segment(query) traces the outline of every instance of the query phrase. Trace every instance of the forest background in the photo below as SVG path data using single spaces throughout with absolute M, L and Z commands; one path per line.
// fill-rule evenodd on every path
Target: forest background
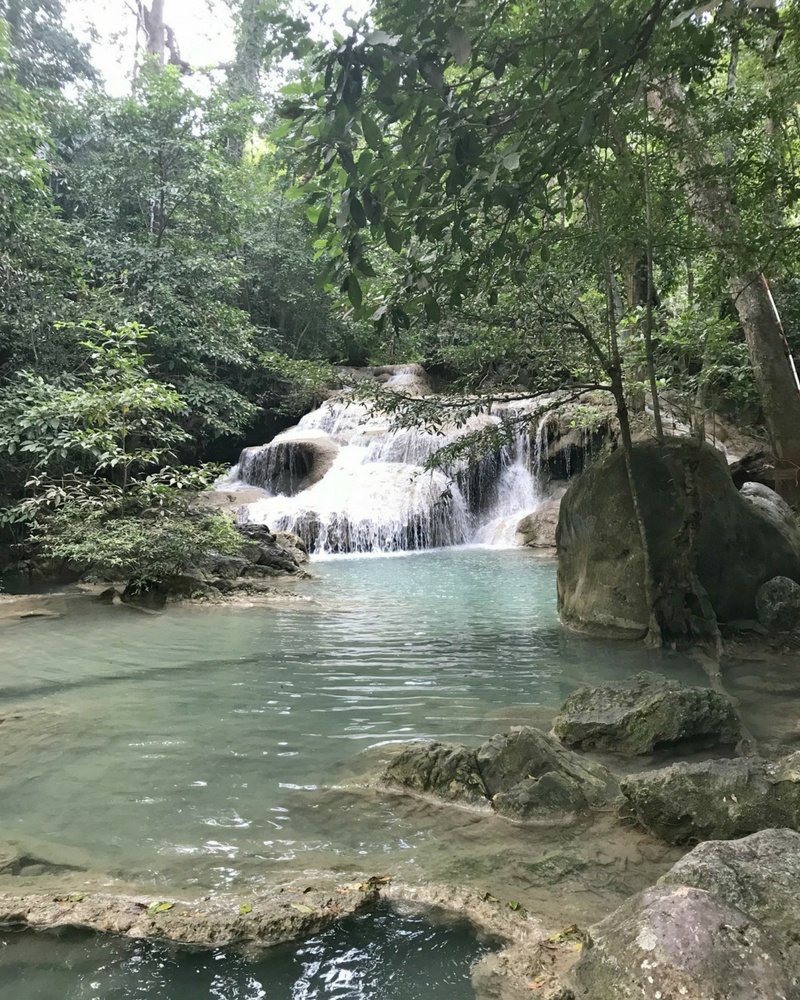
M 192 66 L 181 56 L 176 0 L 134 2 L 128 10 L 134 44 L 128 95 L 111 97 L 90 58 L 90 39 L 73 35 L 61 0 L 0 0 L 0 503 L 6 540 L 77 561 L 97 560 L 129 577 L 152 580 L 210 548 L 233 551 L 239 542 L 222 516 L 197 513 L 189 499 L 247 444 L 262 443 L 309 408 L 344 366 L 419 360 L 447 384 L 460 418 L 503 390 L 547 400 L 555 393 L 605 392 L 615 401 L 624 446 L 630 447 L 630 418 L 648 403 L 657 437 L 664 434 L 658 400 L 678 408 L 700 436 L 711 411 L 765 430 L 782 490 L 794 501 L 800 460 L 800 395 L 790 353 L 800 345 L 797 223 L 800 59 L 798 4 L 727 0 L 698 6 L 685 0 L 522 0 L 518 2 L 381 0 L 365 19 L 345 16 L 339 30 L 323 30 L 319 16 L 269 0 L 226 0 L 235 33 L 231 59 L 215 66 Z M 398 419 L 442 425 L 439 411 L 395 404 Z M 473 453 L 492 442 L 465 441 Z

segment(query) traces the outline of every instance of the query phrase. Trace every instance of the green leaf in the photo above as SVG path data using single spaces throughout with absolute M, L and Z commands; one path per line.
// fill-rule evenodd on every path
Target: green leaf
M 342 286 L 342 291 L 346 293 L 353 307 L 357 309 L 360 308 L 363 300 L 363 295 L 361 287 L 355 274 L 351 272 L 347 276 Z
M 520 156 L 518 152 L 513 152 L 504 156 L 502 162 L 505 168 L 510 171 L 516 171 L 520 165 Z
M 239 906 L 239 914 L 244 915 L 248 914 L 252 912 L 252 905 L 248 903 L 244 903 Z
M 361 125 L 364 138 L 370 148 L 374 150 L 380 149 L 383 138 L 381 131 L 375 120 L 362 112 L 361 119 Z
M 387 243 L 392 250 L 397 253 L 401 253 L 403 249 L 403 240 L 402 235 L 390 220 L 387 219 L 384 224 L 384 230 Z
M 351 196 L 350 203 L 350 216 L 359 228 L 364 228 L 367 224 L 367 217 L 363 205 L 356 196 Z
M 440 322 L 441 318 L 441 310 L 439 305 L 435 298 L 429 295 L 425 297 L 424 305 L 426 316 L 429 322 L 434 323 Z
M 149 906 L 147 910 L 148 915 L 153 915 L 168 911 L 174 907 L 174 902 L 166 901 L 159 901 L 161 902 L 154 903 Z

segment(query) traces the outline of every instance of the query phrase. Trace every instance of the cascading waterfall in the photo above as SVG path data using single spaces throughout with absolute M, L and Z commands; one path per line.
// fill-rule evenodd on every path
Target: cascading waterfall
M 518 521 L 538 506 L 536 471 L 524 407 L 498 402 L 490 415 L 471 417 L 463 426 L 441 435 L 415 429 L 392 429 L 389 418 L 367 404 L 341 399 L 328 401 L 264 446 L 245 449 L 225 484 L 226 490 L 244 486 L 261 488 L 263 497 L 242 507 L 238 516 L 243 522 L 268 524 L 273 530 L 291 531 L 301 537 L 311 552 L 323 554 L 397 552 L 471 543 L 513 545 Z M 432 454 L 467 433 L 505 423 L 509 442 L 471 467 L 461 463 L 447 473 L 423 467 Z

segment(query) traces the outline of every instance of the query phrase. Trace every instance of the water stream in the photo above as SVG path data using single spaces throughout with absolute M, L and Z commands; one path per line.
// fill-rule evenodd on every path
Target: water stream
M 556 623 L 554 566 L 519 550 L 452 548 L 409 555 L 332 558 L 314 562 L 317 579 L 303 584 L 302 598 L 267 606 L 173 606 L 159 616 L 67 597 L 49 599 L 59 618 L 0 622 L 0 736 L 2 740 L 0 858 L 21 851 L 39 859 L 0 879 L 5 891 L 34 891 L 57 884 L 149 885 L 158 889 L 246 892 L 301 874 L 333 870 L 344 878 L 380 872 L 414 883 L 431 881 L 479 887 L 501 899 L 518 901 L 551 926 L 591 922 L 662 873 L 677 856 L 674 851 L 604 815 L 573 827 L 522 827 L 492 815 L 454 809 L 376 790 L 371 784 L 397 742 L 431 737 L 475 743 L 516 723 L 548 727 L 563 698 L 579 684 L 621 678 L 648 667 L 693 684 L 706 682 L 699 666 L 677 655 L 570 635 Z M 53 946 L 50 985 L 40 994 L 18 988 L 26 936 L 0 938 L 0 998 L 190 996 L 185 990 L 134 992 L 135 966 L 150 983 L 165 956 L 126 945 L 65 942 Z M 318 996 L 386 1000 L 407 995 L 391 986 L 376 994 L 293 987 L 275 994 L 248 987 L 214 992 L 212 971 L 263 981 L 228 956 L 195 965 L 204 996 L 241 1000 L 264 996 L 313 1000 Z M 92 993 L 81 971 L 68 990 L 58 966 L 104 964 L 103 949 L 111 949 L 114 989 Z M 469 997 L 463 980 L 454 993 L 421 987 L 408 997 Z M 781 705 L 774 699 L 760 726 L 773 726 Z M 172 978 L 191 977 L 180 960 Z M 740 680 L 753 685 L 752 668 Z M 758 731 L 759 718 L 745 720 Z

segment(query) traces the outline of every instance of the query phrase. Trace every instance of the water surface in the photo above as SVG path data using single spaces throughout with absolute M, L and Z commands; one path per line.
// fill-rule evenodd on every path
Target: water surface
M 0 630 L 0 713 L 5 765 L 0 772 L 0 842 L 17 842 L 38 857 L 91 869 L 127 881 L 211 890 L 244 887 L 311 870 L 358 872 L 380 870 L 412 880 L 473 881 L 535 903 L 551 890 L 541 873 L 553 870 L 572 883 L 580 913 L 599 912 L 611 891 L 623 896 L 633 882 L 653 874 L 639 855 L 663 865 L 661 849 L 600 817 L 595 831 L 522 829 L 497 818 L 387 795 L 368 786 L 397 741 L 436 738 L 473 743 L 518 723 L 549 727 L 554 711 L 575 686 L 654 668 L 695 684 L 705 681 L 699 667 L 675 655 L 648 653 L 638 645 L 589 641 L 559 629 L 555 606 L 555 567 L 524 552 L 460 549 L 385 558 L 347 558 L 314 563 L 319 579 L 302 585 L 306 600 L 252 608 L 175 606 L 159 617 L 83 601 L 66 602 L 62 618 L 7 623 Z M 36 864 L 17 878 L 40 875 Z

